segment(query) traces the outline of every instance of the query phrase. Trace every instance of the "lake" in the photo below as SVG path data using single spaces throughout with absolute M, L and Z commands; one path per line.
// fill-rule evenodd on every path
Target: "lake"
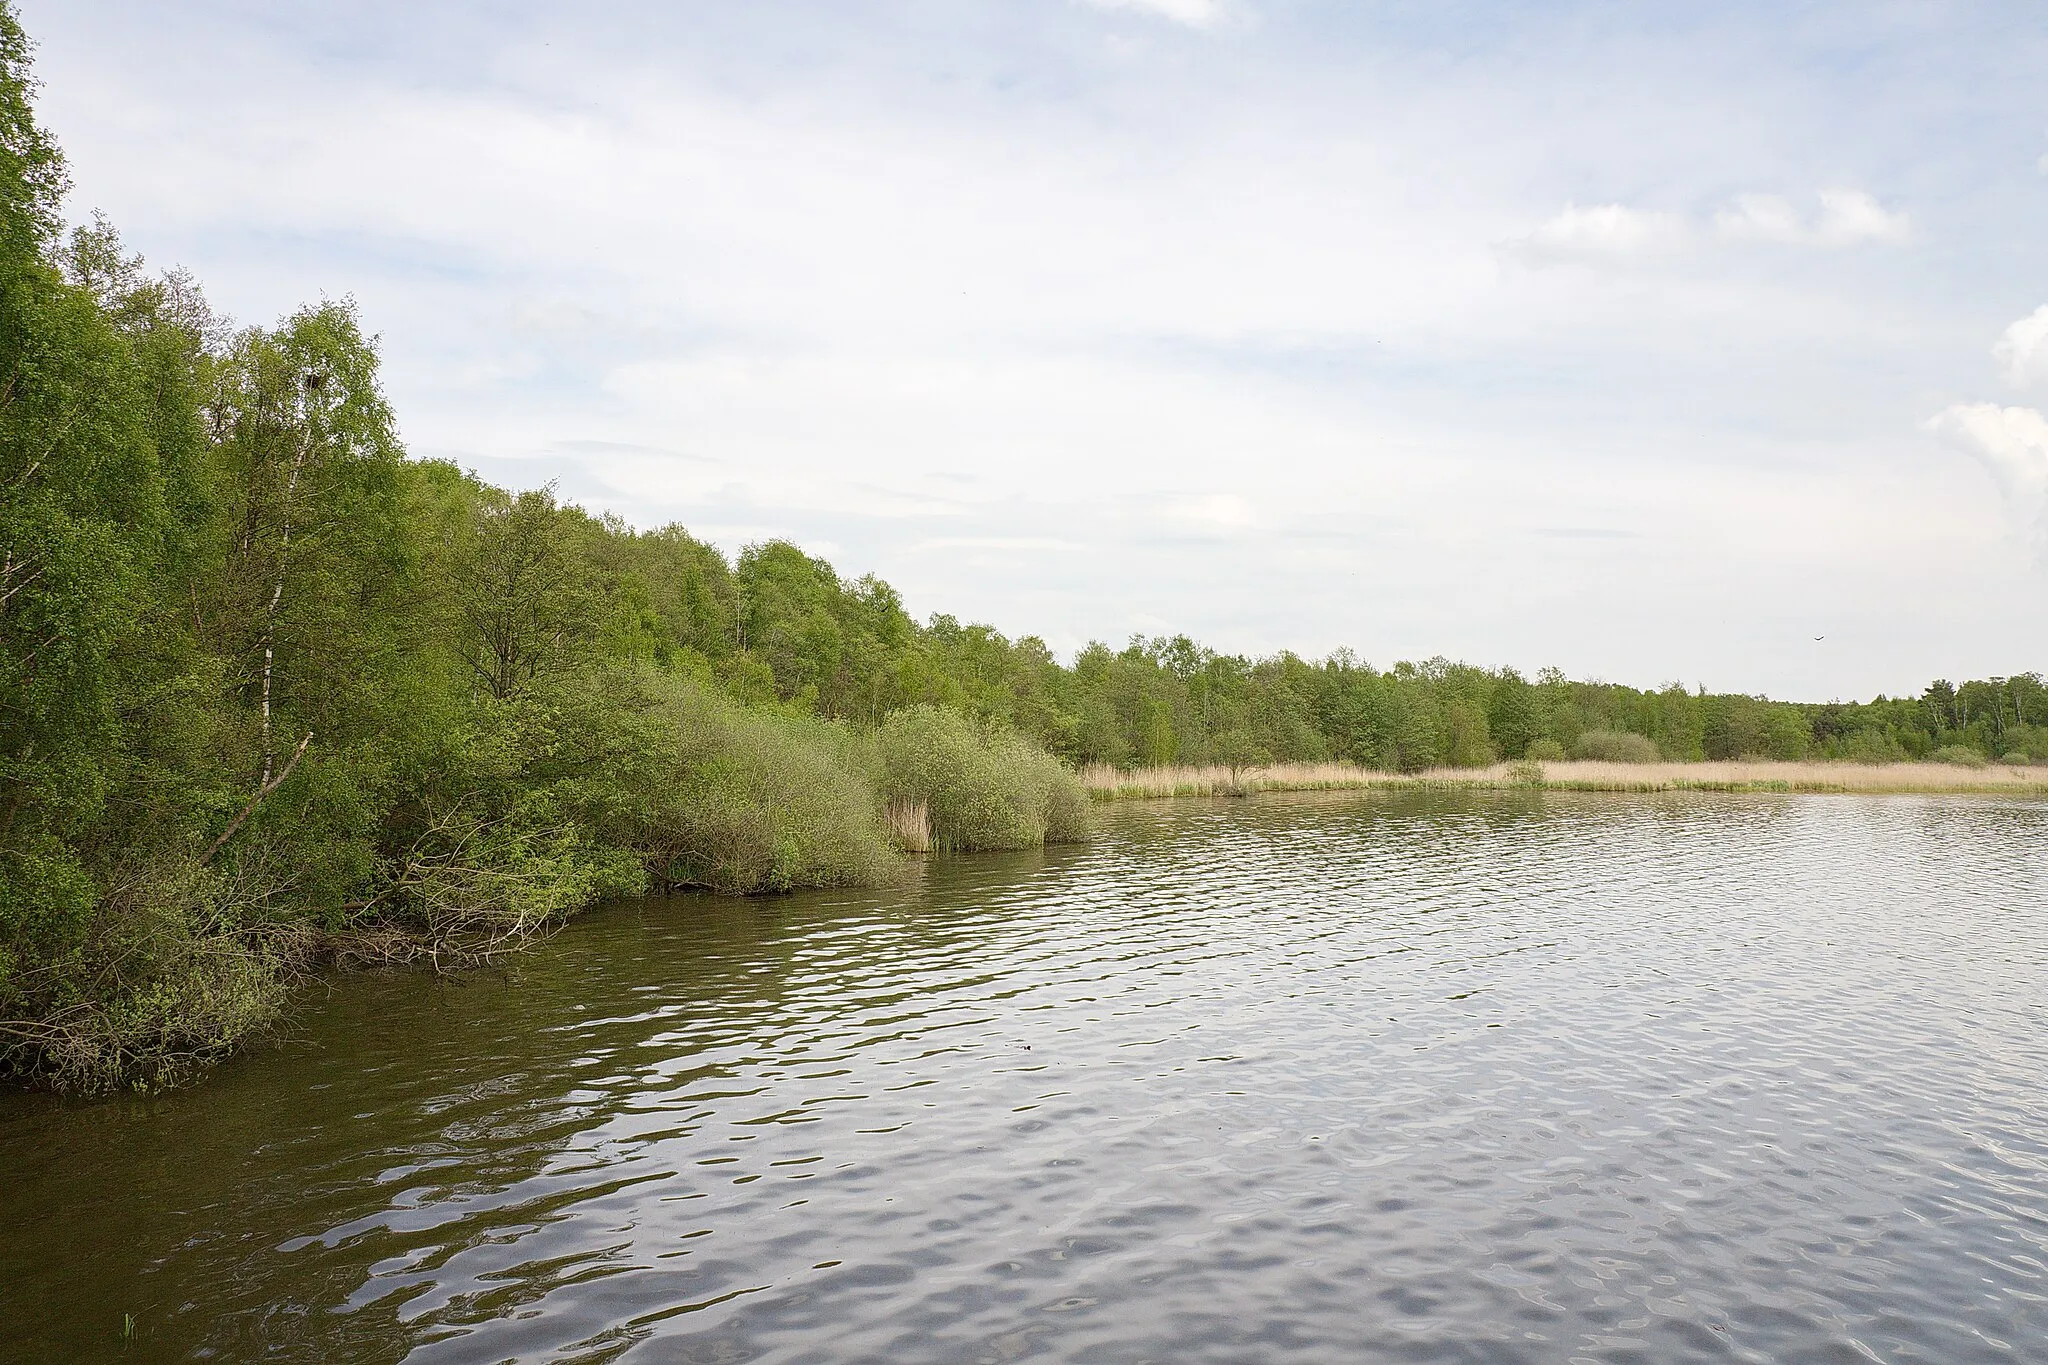
M 1097 843 L 1036 853 L 933 859 L 903 888 L 757 899 L 659 898 L 595 911 L 501 972 L 344 975 L 310 989 L 290 1031 L 185 1091 L 86 1103 L 0 1095 L 0 1358 L 452 1362 L 1674 1362 L 2029 1361 L 2048 1344 L 2048 805 L 1994 799 L 1405 792 L 1147 803 L 1107 809 Z

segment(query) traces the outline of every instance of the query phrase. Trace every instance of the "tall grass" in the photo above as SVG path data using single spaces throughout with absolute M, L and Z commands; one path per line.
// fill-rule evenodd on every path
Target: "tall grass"
M 1289 764 L 1250 768 L 1176 766 L 1125 770 L 1095 765 L 1083 770 L 1079 780 L 1092 799 L 1100 801 L 1186 796 L 1240 795 L 1252 792 L 1410 787 L 1454 789 L 1525 788 L 1601 791 L 1674 791 L 1685 790 L 2048 795 L 2048 767 L 1992 764 L 1976 769 L 1937 762 L 1880 764 L 1743 760 L 1695 763 L 1578 761 L 1504 764 L 1482 769 L 1443 768 L 1408 774 L 1384 772 L 1341 763 Z
M 933 844 L 929 802 L 905 797 L 889 799 L 885 807 L 884 818 L 891 834 L 900 848 L 907 852 L 926 853 L 931 851 Z
M 1372 787 L 1405 780 L 1400 775 L 1371 770 L 1352 764 L 1331 762 L 1283 764 L 1244 768 L 1219 765 L 1169 765 L 1129 769 L 1093 764 L 1080 771 L 1079 784 L 1095 801 L 1186 796 L 1241 795 L 1256 791 L 1338 789 Z

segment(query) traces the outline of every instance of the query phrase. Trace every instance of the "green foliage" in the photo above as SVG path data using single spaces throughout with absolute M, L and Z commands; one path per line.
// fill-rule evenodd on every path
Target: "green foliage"
M 465 637 L 464 658 L 493 698 L 507 699 L 549 672 L 572 667 L 589 653 L 602 619 L 593 569 L 577 542 L 583 514 L 559 506 L 550 488 L 508 496 L 494 489 L 479 489 L 453 571 L 454 592 Z M 658 631 L 646 606 L 622 603 L 614 615 L 613 650 L 629 655 L 640 654 L 644 633 L 650 654 Z
M 1532 689 L 1514 669 L 1505 669 L 1499 675 L 1487 703 L 1487 721 L 1493 742 L 1505 757 L 1537 756 L 1530 753 L 1530 745 L 1540 743 L 1554 743 L 1543 736 L 1539 700 Z
M 100 1092 L 132 1084 L 164 1084 L 184 1079 L 279 1019 L 286 992 L 307 961 L 310 939 L 304 925 L 278 918 L 258 884 L 176 859 L 123 870 L 96 900 L 87 930 L 66 954 L 34 964 L 23 986 L 39 1007 L 36 1017 L 0 1024 L 0 1069 L 31 1073 L 73 1091 Z
M 1825 749 L 1825 756 L 1851 762 L 1870 764 L 1882 764 L 1907 761 L 1909 756 L 1903 746 L 1887 731 L 1873 727 L 1859 730 Z
M 1445 707 L 1446 759 L 1451 767 L 1484 767 L 1494 762 L 1496 757 L 1490 740 L 1486 712 L 1470 702 L 1457 699 Z
M 878 730 L 885 796 L 924 803 L 929 811 L 932 836 L 938 847 L 960 851 L 1022 848 L 1042 843 L 1085 839 L 1090 824 L 1086 796 L 1071 773 L 1041 749 L 1010 732 L 975 723 L 954 710 L 919 705 L 892 714 Z
M 1584 731 L 1574 745 L 1574 757 L 1585 760 L 1619 763 L 1655 763 L 1663 758 L 1656 745 L 1644 735 L 1602 729 Z
M 62 196 L 68 184 L 61 154 L 34 119 L 30 100 L 34 84 L 30 61 L 30 43 L 10 5 L 0 5 L 0 262 L 13 269 L 32 262 L 55 235 Z
M 1967 745 L 1951 744 L 1935 750 L 1930 756 L 1933 761 L 1948 764 L 1973 768 L 1982 768 L 1988 765 L 1986 756 L 1976 748 Z
M 642 675 L 638 682 L 655 704 L 661 733 L 641 750 L 640 777 L 616 785 L 638 796 L 628 824 L 613 836 L 643 860 L 655 882 L 666 887 L 701 886 L 728 893 L 790 890 L 798 886 L 873 885 L 894 878 L 900 866 L 880 818 L 880 798 L 867 774 L 872 761 L 865 741 L 842 723 L 746 708 L 703 686 L 674 676 Z

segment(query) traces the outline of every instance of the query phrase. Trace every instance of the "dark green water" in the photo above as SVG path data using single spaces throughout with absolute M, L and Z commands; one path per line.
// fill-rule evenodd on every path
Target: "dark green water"
M 1163 1362 L 1334 1361 L 2029 1361 L 2048 1356 L 2048 805 L 1897 798 L 1407 796 L 1260 799 L 1122 807 L 1090 848 L 936 861 L 907 889 L 758 901 L 658 900 L 594 913 L 502 975 L 355 975 L 313 993 L 293 1034 L 187 1092 L 85 1105 L 0 1096 L 0 1358 L 10 1360 Z

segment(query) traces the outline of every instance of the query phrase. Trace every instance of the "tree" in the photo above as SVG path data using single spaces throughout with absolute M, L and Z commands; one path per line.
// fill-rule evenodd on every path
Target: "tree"
M 1542 733 L 1536 700 L 1528 683 L 1514 669 L 1504 669 L 1492 689 L 1488 705 L 1487 721 L 1491 737 L 1505 758 L 1523 757 L 1529 743 Z
M 585 650 L 595 630 L 596 589 L 577 544 L 578 512 L 558 506 L 551 487 L 507 498 L 502 495 L 485 499 L 477 508 L 470 549 L 462 564 L 457 594 L 467 639 L 465 658 L 478 681 L 494 699 L 507 699 L 548 671 L 570 664 Z
M 145 618 L 167 518 L 143 375 L 128 338 L 114 326 L 91 288 L 65 279 L 54 264 L 59 201 L 66 184 L 62 157 L 33 119 L 27 41 L 10 8 L 0 4 L 0 1014 L 18 991 L 31 964 L 76 945 L 101 887 L 85 849 L 123 764 L 124 645 L 135 638 Z

